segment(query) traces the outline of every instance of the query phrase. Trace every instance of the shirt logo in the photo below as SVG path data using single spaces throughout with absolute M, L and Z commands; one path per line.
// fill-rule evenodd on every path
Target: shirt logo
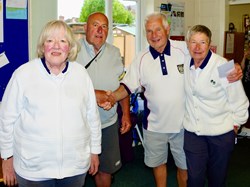
M 213 85 L 217 84 L 216 83 L 214 80 L 210 80 L 210 83 Z
M 179 73 L 184 74 L 184 64 L 181 64 L 177 65 L 177 66 Z

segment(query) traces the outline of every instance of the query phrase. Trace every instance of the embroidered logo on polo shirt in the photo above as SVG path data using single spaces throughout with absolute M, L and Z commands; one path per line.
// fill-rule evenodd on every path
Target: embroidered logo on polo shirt
M 184 64 L 181 64 L 177 65 L 177 66 L 179 73 L 184 74 Z
M 210 83 L 213 85 L 217 84 L 216 83 L 214 80 L 210 80 Z

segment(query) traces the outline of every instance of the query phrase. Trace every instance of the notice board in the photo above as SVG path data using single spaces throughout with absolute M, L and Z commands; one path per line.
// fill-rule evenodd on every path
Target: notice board
M 160 13 L 161 12 L 167 15 L 168 19 L 168 23 L 169 22 L 171 26 L 170 35 L 170 39 L 184 41 L 185 39 L 185 31 L 184 27 L 185 13 L 185 5 L 184 3 L 180 3 L 172 2 L 174 3 L 169 3 L 167 4 L 161 3 L 160 9 Z
M 28 36 L 28 0 L 0 0 L 0 36 L 3 35 L 0 39 L 0 64 L 2 63 L 0 66 L 0 102 L 4 92 L 13 72 L 21 65 L 29 61 Z M 6 57 L 9 63 L 5 65 L 3 65 L 3 56 Z

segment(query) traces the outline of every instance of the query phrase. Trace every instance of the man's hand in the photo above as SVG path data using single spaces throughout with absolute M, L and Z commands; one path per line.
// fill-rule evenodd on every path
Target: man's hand
M 235 69 L 231 72 L 228 74 L 227 79 L 229 82 L 230 83 L 232 83 L 241 79 L 242 79 L 243 75 L 243 73 L 241 67 L 238 63 L 235 63 Z
M 104 108 L 102 109 L 108 110 L 112 108 L 116 102 L 116 100 L 114 96 L 110 90 L 106 91 L 102 90 L 95 90 L 96 98 L 98 106 Z
M 2 160 L 2 164 L 3 178 L 4 184 L 7 186 L 13 186 L 17 185 L 16 175 L 15 174 L 13 164 L 13 157 L 12 157 L 7 160 Z
M 93 176 L 94 175 L 98 172 L 99 162 L 99 158 L 97 154 L 91 154 L 91 162 L 89 172 L 89 174 Z
M 129 131 L 132 125 L 131 122 L 130 115 L 122 115 L 122 120 L 121 121 L 122 125 L 121 123 L 120 133 L 123 134 Z

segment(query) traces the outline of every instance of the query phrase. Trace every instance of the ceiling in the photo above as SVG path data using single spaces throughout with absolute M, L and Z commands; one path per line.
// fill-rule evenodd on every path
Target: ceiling
M 250 0 L 229 0 L 229 4 L 231 5 L 244 4 L 250 4 Z

